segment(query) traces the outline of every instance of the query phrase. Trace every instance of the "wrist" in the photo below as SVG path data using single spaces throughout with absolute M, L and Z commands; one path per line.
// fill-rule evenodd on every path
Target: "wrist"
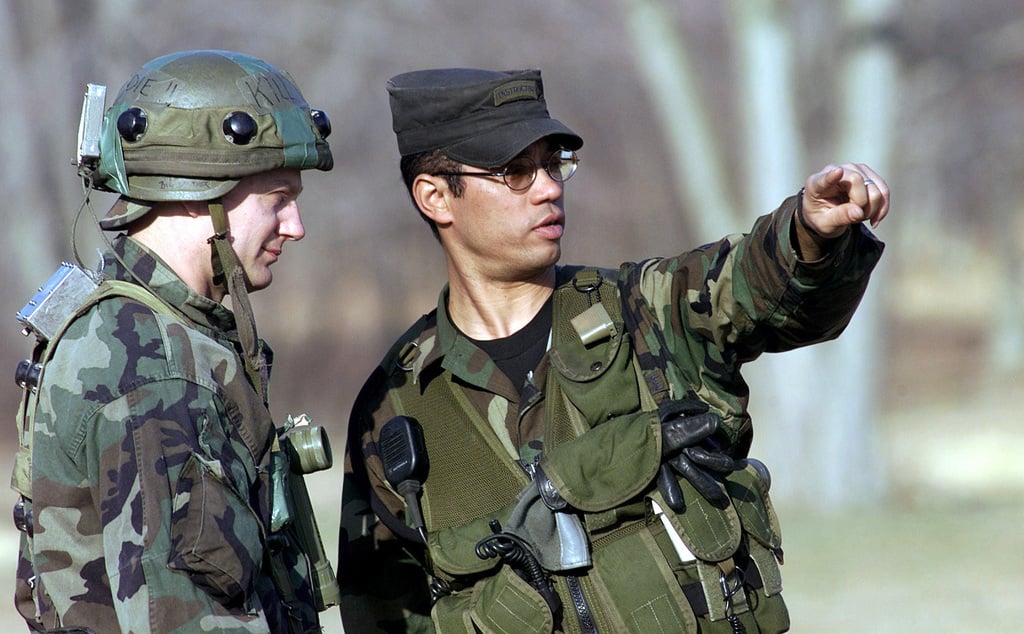
M 799 225 L 811 236 L 822 242 L 826 242 L 830 239 L 824 236 L 814 227 L 808 222 L 805 216 L 803 206 L 803 202 L 805 194 L 805 188 L 801 188 L 798 193 L 796 208 L 794 214 Z
M 806 263 L 813 263 L 824 259 L 830 252 L 833 244 L 844 235 L 845 231 L 836 236 L 828 237 L 819 232 L 807 219 L 804 212 L 803 205 L 805 191 L 802 187 L 797 196 L 791 232 L 791 242 L 799 260 Z

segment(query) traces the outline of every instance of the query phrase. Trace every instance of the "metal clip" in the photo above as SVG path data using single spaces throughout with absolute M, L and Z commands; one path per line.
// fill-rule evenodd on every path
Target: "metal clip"
M 18 500 L 15 504 L 13 510 L 13 518 L 14 524 L 18 531 L 27 534 L 30 538 L 34 536 L 33 519 L 31 507 L 26 505 L 26 500 L 24 496 L 19 496 Z

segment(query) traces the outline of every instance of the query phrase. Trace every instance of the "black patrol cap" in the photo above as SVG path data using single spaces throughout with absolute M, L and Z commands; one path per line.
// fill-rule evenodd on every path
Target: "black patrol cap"
M 548 136 L 556 136 L 565 149 L 577 150 L 584 144 L 581 138 L 561 122 L 550 117 L 546 105 L 540 71 L 535 69 L 502 71 L 461 68 L 418 70 L 390 78 L 387 85 L 394 128 L 402 157 L 440 149 L 455 161 L 482 168 L 495 168 L 505 164 L 534 142 Z

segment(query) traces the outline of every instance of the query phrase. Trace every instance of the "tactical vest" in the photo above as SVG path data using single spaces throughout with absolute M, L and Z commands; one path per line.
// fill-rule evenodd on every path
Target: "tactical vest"
M 781 536 L 765 482 L 752 464 L 730 474 L 724 483 L 732 503 L 717 509 L 679 477 L 687 509 L 678 515 L 670 510 L 653 483 L 661 461 L 660 420 L 631 344 L 632 334 L 624 328 L 618 287 L 618 270 L 560 267 L 555 292 L 550 367 L 544 387 L 546 415 L 542 466 L 569 504 L 579 510 L 591 546 L 592 566 L 550 576 L 565 608 L 562 622 L 557 624 L 542 597 L 500 561 L 477 557 L 474 546 L 491 533 L 490 520 L 505 522 L 530 477 L 508 452 L 447 371 L 415 383 L 405 374 L 415 365 L 417 346 L 405 344 L 390 369 L 388 397 L 396 413 L 422 420 L 431 469 L 423 487 L 423 515 L 429 537 L 428 554 L 432 574 L 452 592 L 436 601 L 431 614 L 438 632 L 516 632 L 525 634 L 554 632 L 698 632 L 731 633 L 739 622 L 750 632 L 784 632 L 790 623 L 781 595 Z M 428 324 L 422 321 L 408 333 L 413 341 Z M 672 386 L 684 394 L 688 386 Z

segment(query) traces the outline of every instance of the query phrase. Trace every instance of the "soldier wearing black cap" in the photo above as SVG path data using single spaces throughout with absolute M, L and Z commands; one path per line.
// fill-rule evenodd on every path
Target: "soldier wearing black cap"
M 494 71 L 455 68 L 404 73 L 387 83 L 404 180 L 419 212 L 436 234 L 446 256 L 448 279 L 436 307 L 402 335 L 370 377 L 353 408 L 347 452 L 340 563 L 343 620 L 348 631 L 529 632 L 783 632 L 790 623 L 781 595 L 781 536 L 768 496 L 769 473 L 747 454 L 752 434 L 741 365 L 764 352 L 782 351 L 837 337 L 852 316 L 883 248 L 862 222 L 879 223 L 889 211 L 886 183 L 865 164 L 831 165 L 808 177 L 803 188 L 749 230 L 670 258 L 655 258 L 610 269 L 560 264 L 566 183 L 577 170 L 582 138 L 548 113 L 538 70 Z

